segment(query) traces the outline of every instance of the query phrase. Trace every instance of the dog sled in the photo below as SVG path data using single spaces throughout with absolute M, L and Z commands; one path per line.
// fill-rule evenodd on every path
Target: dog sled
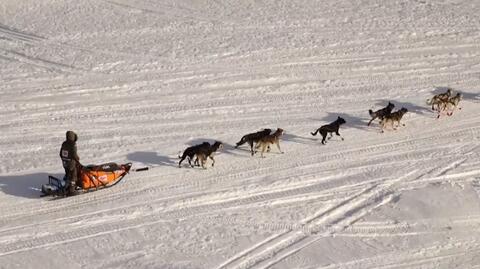
M 88 165 L 86 166 L 80 165 L 78 176 L 76 183 L 76 190 L 75 194 L 78 194 L 97 190 L 112 187 L 119 183 L 130 171 L 143 171 L 148 170 L 148 167 L 132 170 L 132 163 L 121 164 L 113 163 L 107 163 L 99 165 Z M 67 192 L 66 191 L 65 180 L 49 175 L 47 184 L 42 185 L 41 189 L 42 193 L 42 196 L 66 196 Z

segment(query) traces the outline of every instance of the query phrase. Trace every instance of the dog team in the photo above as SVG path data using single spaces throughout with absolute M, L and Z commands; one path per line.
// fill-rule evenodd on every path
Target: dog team
M 244 135 L 236 144 L 235 149 L 246 143 L 248 143 L 252 157 L 259 151 L 261 152 L 261 157 L 264 158 L 264 153 L 270 151 L 270 145 L 276 145 L 280 153 L 283 153 L 280 147 L 279 141 L 284 132 L 280 127 L 274 132 L 270 129 L 264 129 L 260 131 Z M 223 148 L 223 143 L 216 141 L 212 144 L 206 142 L 186 148 L 181 156 L 179 156 L 180 160 L 178 165 L 181 167 L 181 163 L 186 159 L 191 167 L 200 166 L 206 170 L 206 162 L 209 157 L 212 161 L 212 168 L 215 164 L 214 155 L 217 151 Z M 409 111 L 404 107 L 392 113 L 395 106 L 392 102 L 388 102 L 387 106 L 376 111 L 368 110 L 371 119 L 367 124 L 369 127 L 374 120 L 379 119 L 382 134 L 388 127 L 391 129 L 396 130 L 400 125 L 405 126 L 399 121 Z M 427 99 L 427 104 L 432 106 L 430 108 L 438 113 L 437 119 L 445 112 L 450 117 L 456 109 L 462 109 L 458 106 L 463 94 L 459 93 L 452 97 L 452 89 L 448 87 L 445 93 L 434 95 L 431 99 Z M 339 134 L 339 129 L 341 125 L 346 123 L 345 119 L 338 117 L 334 122 L 322 126 L 313 132 L 311 132 L 311 136 L 316 136 L 319 132 L 322 137 L 321 144 L 326 144 L 326 140 L 332 138 L 334 132 L 343 142 L 344 138 Z M 194 163 L 191 162 L 195 158 Z M 330 135 L 327 139 L 328 133 Z

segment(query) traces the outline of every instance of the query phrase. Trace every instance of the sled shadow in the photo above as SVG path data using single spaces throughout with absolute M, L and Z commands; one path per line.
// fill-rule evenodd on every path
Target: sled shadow
M 425 102 L 425 106 L 421 106 L 408 102 L 402 102 L 395 100 L 381 100 L 376 103 L 376 108 L 371 110 L 376 110 L 380 109 L 384 107 L 390 102 L 394 104 L 395 106 L 392 112 L 398 111 L 399 110 L 403 107 L 407 109 L 409 113 L 413 113 L 421 115 L 430 114 L 434 113 L 426 103 L 426 100 Z
M 155 152 L 150 152 L 138 151 L 140 152 L 129 153 L 127 156 L 128 160 L 136 162 L 139 162 L 147 165 L 164 166 L 177 166 L 176 160 L 166 156 L 159 155 Z
M 0 176 L 0 190 L 7 195 L 15 196 L 20 197 L 31 199 L 36 199 L 40 198 L 41 194 L 41 185 L 48 183 L 48 176 L 51 175 L 58 178 L 63 178 L 64 174 L 55 174 L 39 173 L 34 174 L 12 176 Z
M 217 154 L 221 154 L 223 153 L 232 155 L 243 156 L 243 155 L 237 153 L 236 151 L 242 150 L 240 148 L 236 149 L 233 145 L 228 143 L 224 141 L 214 139 L 206 138 L 199 138 L 197 139 L 191 140 L 187 142 L 188 147 L 189 146 L 193 146 L 195 145 L 202 144 L 203 142 L 207 142 L 214 145 L 215 141 L 221 141 L 224 147 L 221 150 L 217 151 Z M 183 151 L 186 147 L 182 150 L 183 153 Z M 250 152 L 249 149 L 248 152 Z

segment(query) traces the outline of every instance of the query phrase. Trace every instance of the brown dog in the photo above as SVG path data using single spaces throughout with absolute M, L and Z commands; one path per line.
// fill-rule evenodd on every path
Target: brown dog
M 283 134 L 284 130 L 280 128 L 278 128 L 273 134 L 267 135 L 263 137 L 258 141 L 256 145 L 255 149 L 261 148 L 261 157 L 264 158 L 263 154 L 271 144 L 276 144 L 278 149 L 279 149 L 280 153 L 285 153 L 283 152 L 282 152 L 279 144 L 279 140 L 280 138 Z

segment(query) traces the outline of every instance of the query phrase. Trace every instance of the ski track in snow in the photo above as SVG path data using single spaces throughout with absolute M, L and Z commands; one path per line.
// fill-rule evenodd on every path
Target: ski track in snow
M 377 0 L 345 1 L 197 1 L 94 0 L 85 2 L 19 1 L 6 0 L 0 6 L 0 188 L 0 268 L 35 268 L 40 261 L 47 268 L 61 268 L 68 262 L 72 268 L 471 268 L 479 264 L 480 237 L 475 234 L 480 226 L 479 199 L 480 75 L 480 7 L 476 1 L 381 1 Z M 113 188 L 62 199 L 39 198 L 38 188 L 47 181 L 47 174 L 62 174 L 58 152 L 66 130 L 77 131 L 79 153 L 82 163 L 133 162 L 135 167 L 150 166 L 149 171 L 132 173 Z M 225 142 L 225 149 L 217 155 L 215 168 L 177 168 L 179 151 L 204 140 Z M 265 158 L 251 157 L 247 147 L 233 148 L 242 135 L 264 128 L 284 128 L 281 144 L 284 155 L 274 146 Z M 379 109 L 389 101 L 409 109 L 399 130 L 380 133 L 378 121 L 367 127 L 369 109 Z M 438 120 L 425 101 L 447 86 L 463 93 L 462 109 Z M 335 136 L 324 145 L 309 133 L 341 115 L 348 121 L 340 130 L 345 142 Z

